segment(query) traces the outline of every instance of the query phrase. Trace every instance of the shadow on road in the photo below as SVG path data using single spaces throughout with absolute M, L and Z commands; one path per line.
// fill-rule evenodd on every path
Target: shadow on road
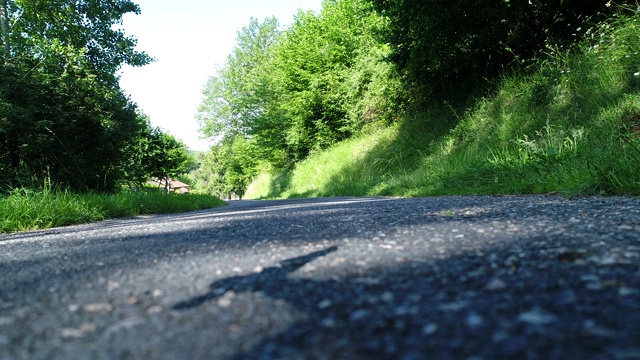
M 233 291 L 237 293 L 247 291 L 251 292 L 262 291 L 274 299 L 279 299 L 289 300 L 287 294 L 291 293 L 289 288 L 286 284 L 288 275 L 310 262 L 320 257 L 324 256 L 337 250 L 338 246 L 333 246 L 326 249 L 298 257 L 285 260 L 281 262 L 276 266 L 265 269 L 258 273 L 244 276 L 231 277 L 223 280 L 214 282 L 210 286 L 211 290 L 207 293 L 179 303 L 173 306 L 172 309 L 177 310 L 183 310 L 199 306 L 208 301 L 212 300 L 229 291 Z
M 614 287 L 597 294 L 586 288 L 580 276 L 598 270 L 583 263 L 589 254 L 561 250 L 540 258 L 522 258 L 519 250 L 512 248 L 482 249 L 478 254 L 463 253 L 429 263 L 413 262 L 391 266 L 383 264 L 368 269 L 365 274 L 320 280 L 300 277 L 292 274 L 304 266 L 338 251 L 337 245 L 305 255 L 287 259 L 258 273 L 230 277 L 210 283 L 209 292 L 175 304 L 172 310 L 187 311 L 224 297 L 228 294 L 260 293 L 273 300 L 282 300 L 302 313 L 304 317 L 274 336 L 264 338 L 249 350 L 237 353 L 232 359 L 287 359 L 291 358 L 344 359 L 422 359 L 428 354 L 430 358 L 553 358 L 555 354 L 573 354 L 577 358 L 625 355 L 618 349 L 626 347 L 634 351 L 631 345 L 640 340 L 636 332 L 638 315 L 634 312 L 633 296 L 620 297 L 614 284 L 604 285 Z M 624 320 L 614 313 L 619 310 L 628 314 Z M 540 238 L 528 238 L 533 243 L 544 240 Z M 615 343 L 617 348 L 608 349 Z

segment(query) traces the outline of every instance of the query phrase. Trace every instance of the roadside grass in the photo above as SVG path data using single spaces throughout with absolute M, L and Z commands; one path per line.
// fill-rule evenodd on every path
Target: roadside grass
M 246 194 L 246 198 L 281 198 L 306 196 L 373 195 L 418 196 L 453 194 L 524 194 L 557 192 L 568 196 L 591 195 L 640 195 L 640 36 L 640 16 L 637 12 L 621 11 L 620 15 L 593 29 L 587 30 L 586 40 L 571 50 L 550 48 L 548 56 L 526 71 L 505 76 L 493 94 L 477 101 L 471 106 L 455 108 L 447 104 L 436 104 L 426 111 L 410 114 L 391 127 L 367 133 L 310 156 L 291 171 L 274 175 L 266 173 L 256 178 Z
M 420 115 L 420 121 L 400 122 L 388 127 L 372 128 L 358 136 L 340 143 L 328 149 L 314 154 L 296 165 L 293 170 L 274 173 L 264 172 L 256 177 L 247 190 L 244 198 L 286 198 L 328 196 L 341 196 L 398 195 L 397 191 L 386 186 L 402 178 L 411 176 L 421 165 L 422 160 L 433 153 L 437 141 L 450 130 L 454 123 L 449 120 L 434 123 L 431 119 L 441 119 L 453 114 L 448 106 L 435 107 Z
M 368 189 L 376 183 L 379 174 L 387 173 L 389 169 L 396 169 L 400 164 L 394 163 L 394 158 L 379 157 L 373 161 L 366 161 L 378 149 L 388 149 L 390 144 L 397 135 L 397 128 L 391 127 L 345 141 L 325 151 L 318 153 L 299 163 L 293 172 L 285 172 L 273 175 L 264 173 L 254 180 L 246 193 L 253 198 L 283 197 L 288 198 L 303 197 L 353 195 L 358 196 L 367 195 Z M 351 166 L 348 170 L 344 166 Z
M 42 190 L 16 189 L 8 195 L 0 195 L 0 233 L 4 233 L 40 229 L 86 223 L 113 218 L 152 214 L 180 212 L 218 207 L 225 204 L 222 200 L 208 195 L 194 194 L 182 195 L 170 194 L 160 191 L 121 192 L 116 194 L 77 194 L 69 191 L 52 189 L 47 186 Z

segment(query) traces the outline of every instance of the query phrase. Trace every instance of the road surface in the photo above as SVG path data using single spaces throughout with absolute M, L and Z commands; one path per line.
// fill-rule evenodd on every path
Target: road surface
M 181 214 L 131 218 L 70 227 L 0 236 L 0 359 L 508 359 L 640 359 L 640 198 L 590 198 L 568 199 L 554 196 L 383 198 L 333 198 L 278 201 L 236 201 L 222 208 Z

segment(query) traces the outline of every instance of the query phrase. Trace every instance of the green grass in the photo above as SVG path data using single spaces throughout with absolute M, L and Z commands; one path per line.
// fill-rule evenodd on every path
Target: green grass
M 343 142 L 339 145 L 317 154 L 299 163 L 293 173 L 287 172 L 274 175 L 263 173 L 250 185 L 248 192 L 253 197 L 304 197 L 326 195 L 366 195 L 370 187 L 374 185 L 378 179 L 378 174 L 385 173 L 391 168 L 396 169 L 399 164 L 394 164 L 395 158 L 371 159 L 377 149 L 386 149 L 397 135 L 397 129 L 393 128 L 380 129 L 377 133 L 365 135 Z M 354 166 L 348 169 L 344 166 Z
M 556 192 L 570 196 L 598 194 L 617 195 L 640 195 L 640 14 L 615 17 L 588 34 L 587 39 L 571 51 L 550 49 L 548 57 L 526 72 L 512 74 L 503 78 L 492 95 L 479 99 L 470 106 L 454 108 L 446 104 L 438 104 L 423 112 L 410 114 L 391 127 L 369 132 L 311 156 L 290 171 L 277 174 L 264 173 L 255 179 L 245 196 L 249 198 L 282 198 L 307 196 L 374 195 L 418 196 L 452 194 L 524 194 Z
M 11 194 L 0 196 L 0 233 L 40 229 L 92 222 L 112 218 L 152 214 L 180 212 L 217 207 L 225 204 L 221 199 L 207 195 L 191 194 L 185 195 L 169 194 L 159 191 L 124 192 L 111 195 L 103 194 L 76 194 L 68 191 L 54 190 L 46 188 L 38 191 L 23 189 L 16 189 Z

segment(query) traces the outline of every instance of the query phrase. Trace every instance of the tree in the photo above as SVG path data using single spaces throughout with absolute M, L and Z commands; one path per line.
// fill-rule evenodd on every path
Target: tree
M 527 1 L 500 0 L 458 1 L 454 2 L 433 0 L 370 0 L 381 14 L 387 17 L 390 24 L 385 33 L 385 40 L 392 45 L 394 62 L 407 76 L 412 85 L 418 89 L 415 98 L 429 101 L 433 99 L 449 99 L 467 95 L 470 91 L 488 83 L 506 70 L 526 65 L 529 60 L 541 56 L 548 46 L 567 46 L 576 41 L 588 26 L 589 21 L 607 11 L 606 1 L 597 0 Z
M 34 72 L 26 74 L 12 67 L 3 67 L 0 72 L 4 81 L 0 86 L 0 158 L 5 159 L 2 180 L 5 187 L 30 186 L 33 180 L 37 183 L 44 177 L 48 177 L 53 183 L 79 190 L 109 190 L 114 188 L 119 176 L 119 164 L 123 159 L 121 151 L 135 131 L 136 108 L 119 91 L 97 84 L 97 80 L 91 77 L 79 78 L 73 73 L 58 77 Z
M 253 155 L 252 143 L 243 138 L 238 137 L 229 145 L 224 147 L 225 153 L 226 169 L 225 180 L 228 190 L 242 199 L 250 182 L 257 172 L 256 167 L 258 163 Z
M 2 28 L 5 61 L 0 70 L 0 150 L 2 189 L 36 184 L 46 177 L 54 183 L 77 190 L 93 190 L 110 191 L 116 188 L 125 159 L 122 150 L 134 137 L 138 129 L 136 106 L 120 90 L 115 73 L 122 64 L 143 65 L 151 60 L 147 55 L 134 51 L 135 41 L 114 28 L 121 20 L 122 15 L 128 12 L 140 12 L 136 4 L 125 0 L 21 0 L 9 1 L 3 0 L 0 4 L 4 12 Z
M 321 14 L 299 11 L 290 28 L 279 32 L 275 19 L 268 19 L 261 23 L 254 19 L 239 32 L 237 45 L 221 69 L 207 81 L 198 115 L 203 134 L 208 137 L 231 139 L 241 135 L 256 145 L 256 156 L 278 168 L 290 166 L 292 162 L 302 160 L 312 151 L 325 148 L 351 136 L 359 130 L 366 121 L 374 121 L 387 111 L 392 111 L 399 82 L 392 66 L 388 66 L 384 59 L 390 50 L 373 35 L 386 25 L 382 18 L 374 12 L 370 4 L 363 0 L 325 1 Z
M 226 186 L 224 179 L 224 169 L 218 159 L 218 153 L 217 148 L 215 145 L 211 150 L 204 154 L 200 162 L 200 166 L 189 174 L 194 183 L 193 185 L 200 191 L 223 198 L 227 195 Z
M 136 40 L 126 35 L 116 27 L 122 23 L 122 16 L 127 13 L 140 14 L 140 7 L 129 0 L 15 0 L 14 6 L 10 6 L 12 22 L 9 36 L 9 40 L 14 58 L 20 58 L 36 65 L 38 69 L 51 74 L 57 69 L 66 69 L 71 66 L 77 66 L 77 55 L 81 55 L 83 59 L 82 65 L 88 72 L 113 87 L 117 86 L 116 73 L 123 64 L 138 66 L 146 65 L 152 60 L 146 53 L 135 51 Z
M 314 151 L 326 148 L 355 134 L 368 122 L 388 121 L 399 108 L 403 93 L 401 78 L 393 65 L 386 60 L 391 49 L 375 35 L 387 26 L 386 20 L 375 12 L 368 0 L 326 0 L 320 14 L 300 11 L 289 28 L 281 31 L 275 19 L 267 19 L 261 23 L 254 19 L 238 33 L 236 47 L 216 74 L 208 79 L 203 92 L 204 98 L 199 108 L 198 115 L 202 134 L 218 141 L 202 163 L 202 167 L 195 175 L 199 186 L 221 195 L 233 193 L 241 197 L 258 168 L 268 163 L 272 169 L 288 168 Z
M 268 81 L 270 76 L 261 68 L 270 61 L 270 48 L 277 40 L 279 35 L 277 18 L 266 18 L 263 23 L 259 23 L 257 19 L 252 18 L 249 25 L 238 32 L 237 43 L 231 54 L 227 58 L 225 65 L 217 71 L 216 75 L 209 78 L 203 92 L 204 98 L 199 107 L 197 118 L 200 124 L 202 133 L 209 137 L 220 137 L 231 139 L 239 135 L 248 135 L 264 115 L 268 110 L 268 104 L 271 99 L 271 87 Z
M 223 143 L 213 146 L 203 159 L 199 168 L 191 174 L 196 182 L 196 187 L 209 193 L 214 194 L 222 198 L 230 198 L 234 195 L 241 199 L 244 195 L 249 184 L 252 179 L 257 173 L 256 167 L 259 162 L 254 155 L 255 153 L 255 144 L 241 137 L 237 137 L 232 141 Z
M 9 21 L 8 16 L 9 16 L 8 7 L 8 0 L 0 0 L 0 40 L 2 41 L 3 49 L 3 55 L 5 64 L 9 61 L 10 55 L 9 24 L 8 26 Z
M 360 100 L 381 89 L 379 81 L 393 89 L 397 83 L 391 70 L 376 66 L 384 61 L 385 45 L 373 36 L 385 25 L 382 18 L 375 13 L 368 2 L 360 0 L 324 1 L 322 12 L 317 15 L 311 12 L 299 12 L 289 30 L 283 34 L 275 49 L 274 60 L 278 78 L 278 101 L 286 122 L 286 142 L 291 159 L 296 161 L 304 158 L 312 151 L 322 149 L 348 138 L 358 131 L 365 122 L 366 114 L 372 114 L 378 111 L 377 100 L 365 104 Z M 372 76 L 372 67 L 377 67 L 381 77 Z M 374 98 L 391 94 L 380 91 Z
M 167 190 L 169 185 L 169 179 L 172 178 L 185 171 L 191 162 L 193 161 L 185 144 L 168 134 L 155 131 L 152 135 L 155 147 L 155 155 L 152 163 L 156 165 L 150 169 L 153 177 L 166 180 Z
M 122 168 L 122 178 L 132 188 L 141 188 L 146 181 L 154 178 L 164 180 L 168 190 L 168 180 L 187 170 L 194 160 L 190 155 L 185 144 L 170 135 L 163 132 L 157 127 L 152 126 L 148 117 L 139 113 L 138 118 L 140 126 L 136 134 L 134 141 L 130 141 L 123 150 L 126 161 Z

